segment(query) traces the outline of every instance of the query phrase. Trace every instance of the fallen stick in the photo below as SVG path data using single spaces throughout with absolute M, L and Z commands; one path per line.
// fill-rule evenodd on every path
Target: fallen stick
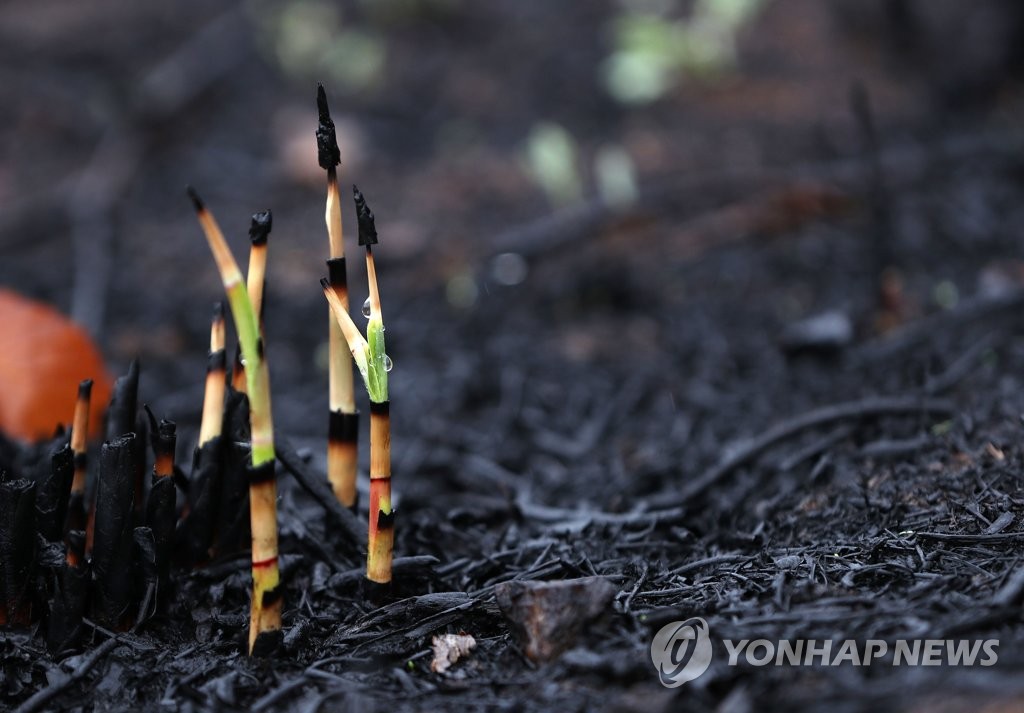
M 529 502 L 524 496 L 516 500 L 516 507 L 525 518 L 536 521 L 557 524 L 570 524 L 582 522 L 591 522 L 599 524 L 638 525 L 681 520 L 686 512 L 680 507 L 643 512 L 614 513 L 596 510 L 571 509 L 546 506 Z
M 669 570 L 669 574 L 674 575 L 679 575 L 705 567 L 720 564 L 744 563 L 754 559 L 754 555 L 738 554 L 723 554 L 709 557 L 699 560 L 693 561 Z
M 609 222 L 644 212 L 657 212 L 677 208 L 684 199 L 714 196 L 730 191 L 741 197 L 758 188 L 813 181 L 819 181 L 856 191 L 862 190 L 876 163 L 884 173 L 890 190 L 896 190 L 924 177 L 942 166 L 961 165 L 965 159 L 987 156 L 1004 157 L 1018 151 L 1024 142 L 1024 134 L 1017 131 L 989 133 L 958 133 L 940 137 L 937 141 L 883 146 L 874 158 L 862 156 L 776 167 L 726 168 L 712 173 L 702 172 L 671 176 L 643 186 L 636 204 L 626 207 L 605 201 L 600 195 L 499 233 L 490 241 L 491 251 L 484 257 L 491 258 L 505 252 L 516 252 L 529 261 L 587 240 Z
M 89 656 L 85 658 L 73 672 L 65 678 L 57 681 L 36 693 L 15 709 L 15 713 L 31 713 L 41 708 L 66 689 L 86 676 L 91 669 L 105 656 L 116 647 L 119 642 L 118 638 L 110 638 L 94 650 Z
M 736 469 L 748 463 L 774 445 L 807 430 L 848 419 L 921 413 L 948 415 L 953 413 L 953 404 L 950 400 L 915 397 L 874 397 L 822 407 L 781 422 L 754 438 L 723 459 L 718 464 L 684 485 L 681 490 L 669 496 L 652 500 L 651 504 L 660 507 L 686 504 Z
M 340 504 L 326 479 L 311 473 L 287 439 L 277 435 L 275 442 L 275 450 L 279 461 L 284 468 L 294 476 L 299 485 L 331 515 L 335 518 L 338 525 L 346 532 L 353 547 L 359 551 L 364 551 L 367 546 L 368 538 L 367 529 L 354 513 Z
M 1017 313 L 1024 304 L 1024 287 L 993 295 L 975 296 L 962 301 L 953 309 L 932 314 L 913 321 L 883 337 L 867 342 L 855 351 L 852 355 L 857 363 L 872 363 L 894 357 L 925 342 L 937 334 L 944 334 L 955 328 L 968 324 L 974 324 L 1004 311 Z
M 991 544 L 1000 543 L 1015 542 L 1024 540 L 1024 532 L 1009 532 L 986 534 L 963 534 L 913 531 L 912 534 L 916 537 L 924 539 L 962 544 L 977 544 L 986 543 Z

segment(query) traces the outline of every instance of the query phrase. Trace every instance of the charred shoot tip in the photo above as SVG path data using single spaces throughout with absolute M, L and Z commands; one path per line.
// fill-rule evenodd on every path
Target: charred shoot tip
M 225 311 L 224 304 L 221 300 L 214 303 L 212 315 L 212 322 L 220 322 L 224 320 L 225 316 Z
M 335 125 L 330 115 L 325 92 L 322 84 L 318 84 L 317 100 L 318 110 L 318 124 L 316 132 L 319 165 L 326 170 L 334 169 L 340 162 L 340 150 L 337 141 Z
M 322 83 L 318 81 L 317 86 L 317 104 L 319 117 L 322 122 L 325 119 L 330 119 L 330 114 L 325 89 Z
M 375 226 L 375 221 L 373 213 L 368 206 L 363 195 L 356 185 L 353 183 L 353 194 L 357 214 L 358 226 L 358 244 L 361 246 L 369 246 L 378 242 L 377 233 Z
M 148 404 L 143 405 L 144 410 L 148 417 L 150 429 L 151 434 L 156 434 L 158 431 L 158 423 L 156 418 Z
M 249 231 L 250 240 L 254 246 L 266 244 L 268 238 L 272 228 L 272 213 L 269 209 L 252 215 L 251 225 Z
M 325 292 L 329 290 L 330 290 L 330 286 L 329 281 L 325 278 L 321 278 L 320 280 L 320 284 L 323 289 Z
M 205 205 L 194 188 L 189 184 L 186 188 L 186 193 L 191 200 L 197 213 L 203 212 L 205 209 Z
M 78 394 L 81 399 L 90 399 L 93 383 L 93 379 L 85 379 L 80 382 L 78 389 Z

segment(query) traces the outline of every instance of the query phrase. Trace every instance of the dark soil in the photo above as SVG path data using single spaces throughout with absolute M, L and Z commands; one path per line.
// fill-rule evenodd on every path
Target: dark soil
M 43 690 L 56 692 L 37 710 L 756 710 L 1015 710 L 1024 704 L 1024 452 L 1020 445 L 1024 408 L 1024 161 L 1013 3 L 981 3 L 994 18 L 958 47 L 957 73 L 935 59 L 956 22 L 937 14 L 913 30 L 875 16 L 876 4 L 774 0 L 741 40 L 741 72 L 721 84 L 685 83 L 651 108 L 624 109 L 603 93 L 594 68 L 608 52 L 611 4 L 457 3 L 454 9 L 373 21 L 359 2 L 343 4 L 354 24 L 383 28 L 390 57 L 381 86 L 331 101 L 361 152 L 342 164 L 342 181 L 357 181 L 373 205 L 381 240 L 377 255 L 389 346 L 397 526 L 395 584 L 387 602 L 371 603 L 361 590 L 363 562 L 331 515 L 283 467 L 279 476 L 285 605 L 283 648 L 267 661 L 244 656 L 250 583 L 246 552 L 184 573 L 164 609 L 130 634 L 92 629 L 75 655 L 55 661 L 36 631 L 0 631 L 0 707 L 16 708 Z M 241 255 L 250 212 L 273 207 L 266 325 L 277 430 L 304 457 L 290 461 L 308 477 L 323 473 L 326 427 L 325 306 L 318 284 L 326 252 L 321 171 L 315 166 L 315 77 L 286 76 L 271 59 L 251 2 L 218 17 L 202 2 L 147 9 L 119 0 L 70 5 L 11 2 L 0 11 L 4 157 L 0 163 L 0 283 L 63 306 L 95 332 L 117 371 L 142 357 L 141 401 L 179 425 L 178 462 L 189 462 L 201 408 L 209 307 L 222 293 L 182 188 L 196 184 Z M 999 639 L 998 663 L 990 667 L 728 666 L 719 639 Z M 539 120 L 555 120 L 572 130 L 586 158 L 610 140 L 627 147 L 638 167 L 641 198 L 629 208 L 611 208 L 595 197 L 554 210 L 518 165 L 521 143 Z M 552 662 L 533 663 L 494 599 L 499 582 L 573 579 L 598 575 L 615 585 L 613 601 Z M 650 659 L 650 639 L 666 622 L 706 618 L 717 649 L 708 673 L 679 689 L 663 689 Z M 475 636 L 478 647 L 446 675 L 430 672 L 432 635 L 462 632 Z M 867 137 L 846 99 L 853 79 L 867 87 L 878 139 Z M 794 324 L 827 312 L 851 327 L 849 338 L 799 334 Z M 512 286 L 495 279 L 493 256 L 520 254 L 529 271 Z M 883 270 L 903 279 L 899 301 L 879 299 Z M 353 295 L 366 294 L 361 269 L 351 269 Z

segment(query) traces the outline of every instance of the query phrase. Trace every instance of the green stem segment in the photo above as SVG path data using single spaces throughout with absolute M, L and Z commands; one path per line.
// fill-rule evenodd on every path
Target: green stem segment
M 279 575 L 276 511 L 276 480 L 274 476 L 275 457 L 268 371 L 259 324 L 240 270 L 215 220 L 194 191 L 188 190 L 219 270 L 235 323 L 245 364 L 252 439 L 250 482 L 250 510 L 252 537 L 252 568 L 253 586 L 249 638 L 249 653 L 253 651 L 259 634 L 280 631 L 282 601 Z

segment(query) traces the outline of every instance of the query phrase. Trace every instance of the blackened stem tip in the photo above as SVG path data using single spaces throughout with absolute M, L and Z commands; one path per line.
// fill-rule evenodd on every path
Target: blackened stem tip
M 375 226 L 375 221 L 374 214 L 367 204 L 363 195 L 357 185 L 353 184 L 353 193 L 357 216 L 358 228 L 358 244 L 361 246 L 367 246 L 378 243 L 377 232 Z
M 270 209 L 253 214 L 249 231 L 250 239 L 253 245 L 262 245 L 266 243 L 272 228 L 272 213 Z
M 322 83 L 318 82 L 317 87 L 317 104 L 319 117 L 322 122 L 325 119 L 330 119 L 330 114 L 325 90 Z
M 205 205 L 194 188 L 190 185 L 186 187 L 186 193 L 191 200 L 196 211 L 197 212 L 201 212 L 205 209 Z

